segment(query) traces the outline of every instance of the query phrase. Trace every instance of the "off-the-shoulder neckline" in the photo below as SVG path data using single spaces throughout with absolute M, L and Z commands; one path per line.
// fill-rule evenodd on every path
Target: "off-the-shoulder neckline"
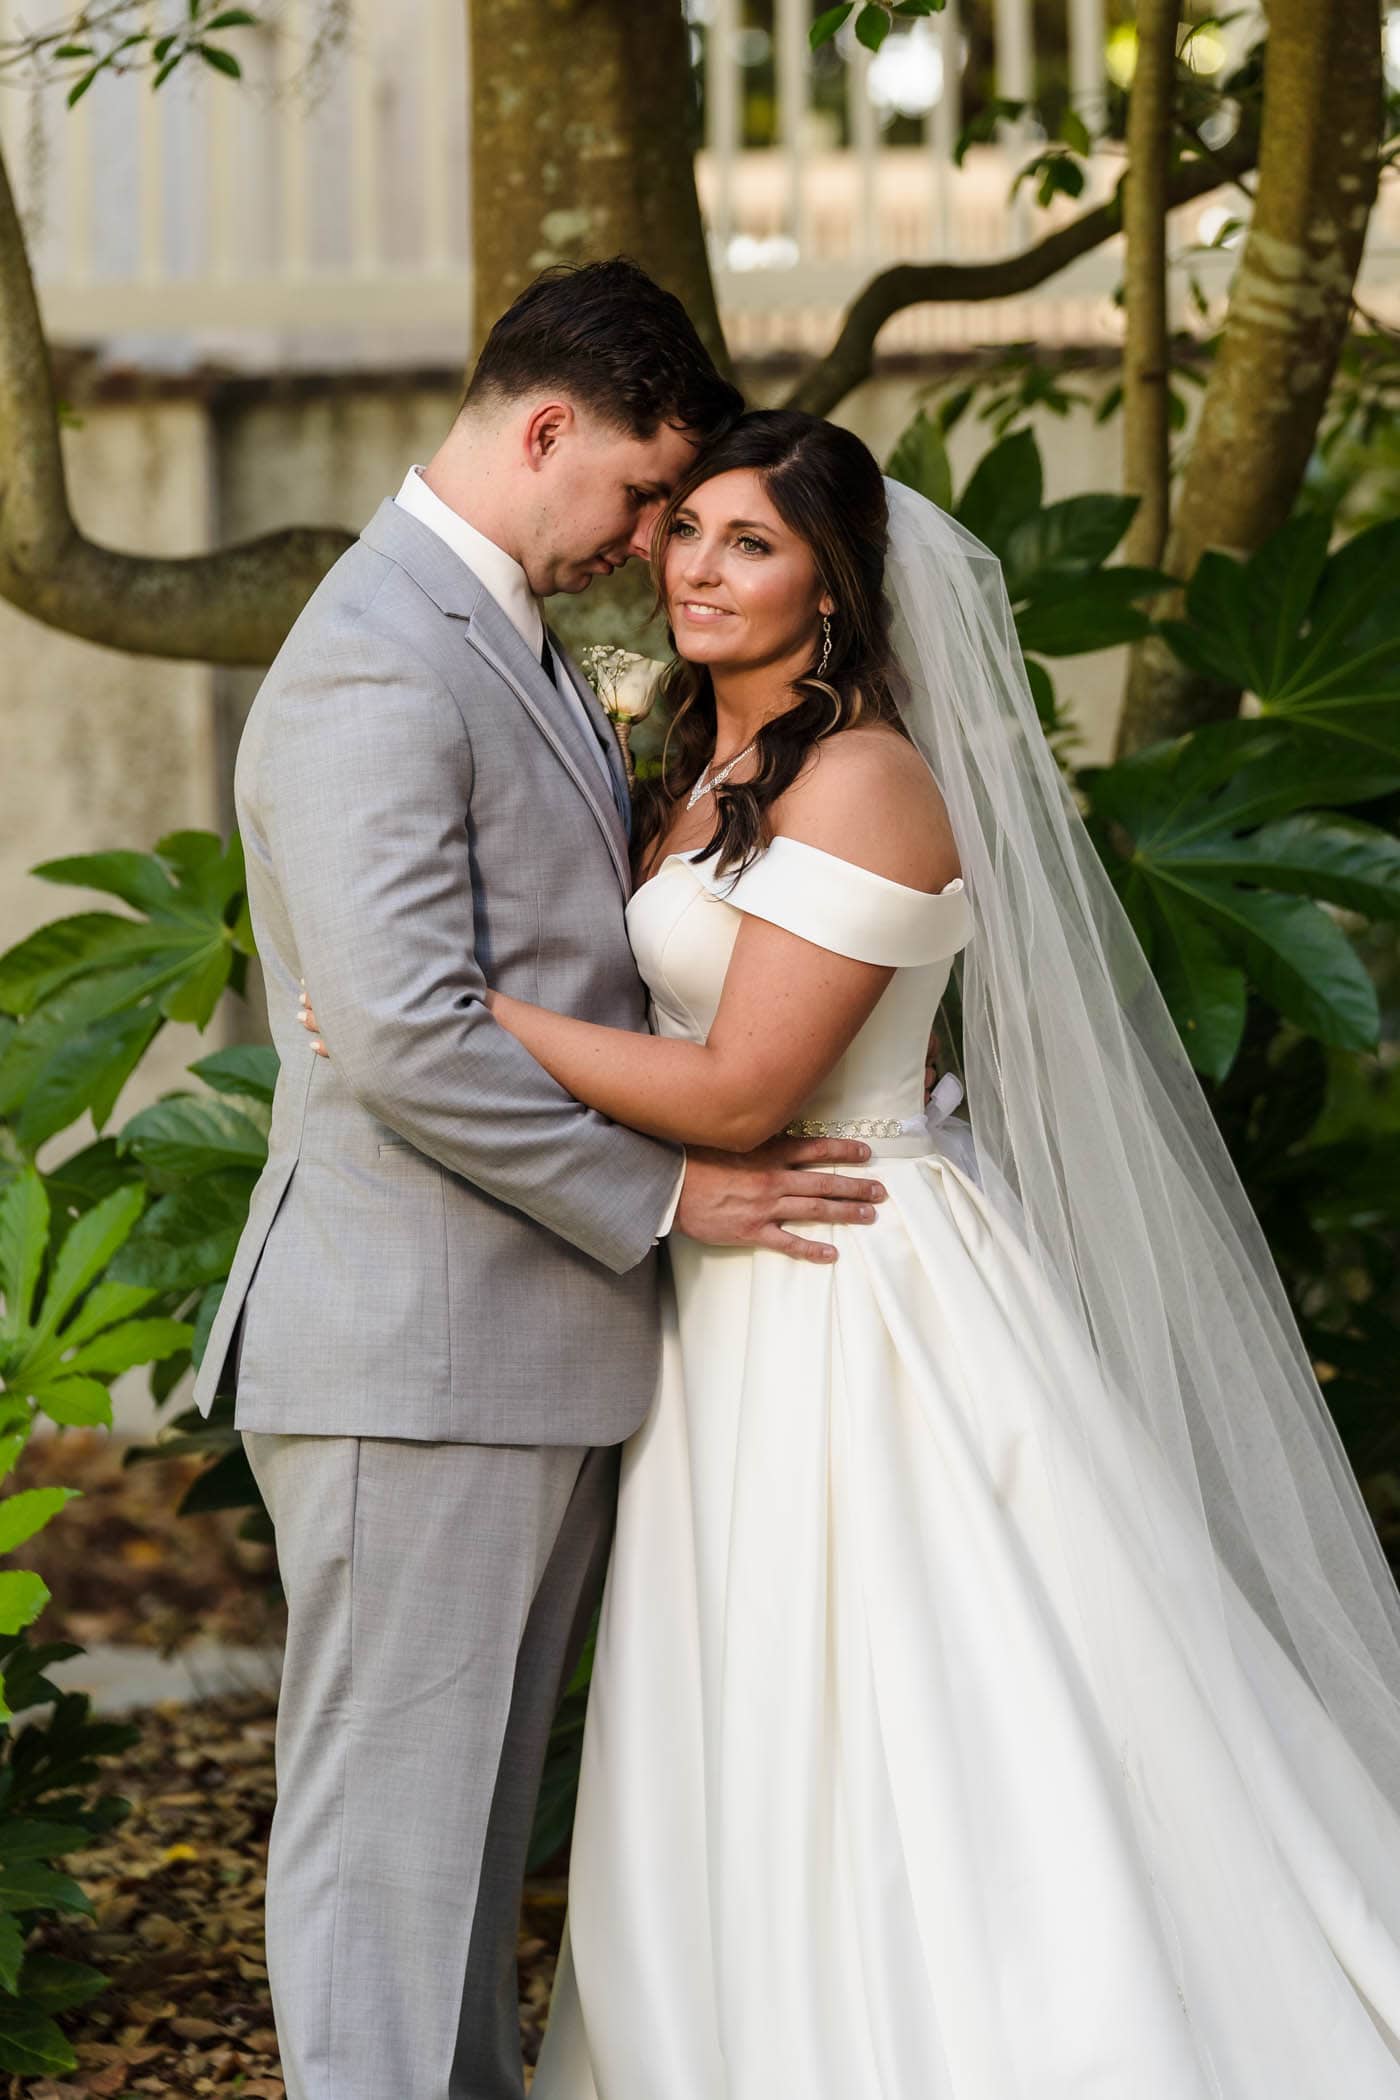
M 808 854 L 892 891 L 930 903 L 960 894 L 965 886 L 962 876 L 954 878 L 939 891 L 929 892 L 899 882 L 804 841 L 779 834 L 772 839 L 759 860 L 750 865 L 754 869 L 778 846 Z M 633 895 L 657 879 L 671 862 L 683 862 L 692 865 L 692 871 L 708 890 L 710 886 L 694 863 L 703 849 L 698 848 L 667 854 Z

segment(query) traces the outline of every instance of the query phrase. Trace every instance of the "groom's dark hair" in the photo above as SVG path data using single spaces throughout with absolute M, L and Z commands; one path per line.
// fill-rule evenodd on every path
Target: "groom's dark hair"
M 537 276 L 492 327 L 477 361 L 463 403 L 464 410 L 490 397 L 508 399 L 553 386 L 635 438 L 650 438 L 664 422 L 709 438 L 726 430 L 743 411 L 743 396 L 717 371 L 680 299 L 660 286 L 634 261 L 621 256 L 598 262 L 554 265 Z

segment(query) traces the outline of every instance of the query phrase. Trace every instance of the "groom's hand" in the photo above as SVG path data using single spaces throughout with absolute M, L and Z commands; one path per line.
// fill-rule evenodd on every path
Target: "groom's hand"
M 707 1245 L 762 1245 L 801 1260 L 827 1262 L 836 1259 L 836 1249 L 825 1240 L 805 1238 L 783 1228 L 794 1223 L 871 1224 L 887 1194 L 880 1182 L 819 1170 L 837 1163 L 860 1165 L 869 1159 L 869 1147 L 858 1141 L 780 1136 L 744 1155 L 688 1147 L 686 1174 L 673 1229 Z

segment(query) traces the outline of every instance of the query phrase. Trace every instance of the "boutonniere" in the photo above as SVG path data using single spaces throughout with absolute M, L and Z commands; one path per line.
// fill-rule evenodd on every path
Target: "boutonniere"
M 666 663 L 614 645 L 591 645 L 580 652 L 579 663 L 612 724 L 622 750 L 629 783 L 636 779 L 629 738 L 634 725 L 645 719 L 655 703 L 660 678 L 666 667 Z

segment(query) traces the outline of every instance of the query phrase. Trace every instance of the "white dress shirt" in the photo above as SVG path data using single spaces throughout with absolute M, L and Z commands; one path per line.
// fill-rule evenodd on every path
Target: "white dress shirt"
M 471 569 L 525 642 L 538 662 L 546 629 L 542 611 L 521 565 L 437 496 L 423 477 L 421 466 L 410 468 L 394 500 L 432 530 Z M 609 760 L 583 702 L 552 649 L 555 665 L 554 685 L 572 709 L 612 793 Z
M 537 661 L 540 657 L 546 622 L 522 565 L 440 499 L 424 480 L 420 466 L 413 464 L 394 500 L 415 516 L 452 549 L 480 581 L 520 635 Z M 572 706 L 611 789 L 609 763 L 581 698 L 563 671 L 555 655 L 555 687 Z M 672 1198 L 658 1228 L 658 1241 L 671 1231 L 679 1204 L 686 1173 L 683 1161 Z

